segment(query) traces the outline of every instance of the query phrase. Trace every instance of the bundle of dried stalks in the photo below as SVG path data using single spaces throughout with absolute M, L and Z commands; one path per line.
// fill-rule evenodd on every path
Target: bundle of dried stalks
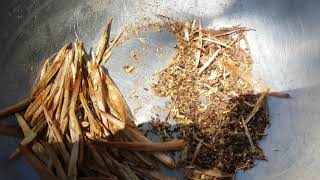
M 32 90 L 31 97 L 1 111 L 0 116 L 5 116 L 16 113 L 15 115 L 22 132 L 17 127 L 10 125 L 1 125 L 1 134 L 16 136 L 25 136 L 11 157 L 21 154 L 27 159 L 43 179 L 126 179 L 130 180 L 145 177 L 161 178 L 166 177 L 158 173 L 156 168 L 159 161 L 172 168 L 176 166 L 173 159 L 161 151 L 169 151 L 180 150 L 185 147 L 185 142 L 181 140 L 159 143 L 153 143 L 142 135 L 134 123 L 121 93 L 108 74 L 100 65 L 100 61 L 106 61 L 110 56 L 112 50 L 122 33 L 120 33 L 110 45 L 109 43 L 112 18 L 110 18 L 104 31 L 96 53 L 87 54 L 81 42 L 77 41 L 72 44 L 66 44 L 53 57 L 48 59 L 42 68 L 40 78 Z M 23 112 L 22 116 L 15 112 Z

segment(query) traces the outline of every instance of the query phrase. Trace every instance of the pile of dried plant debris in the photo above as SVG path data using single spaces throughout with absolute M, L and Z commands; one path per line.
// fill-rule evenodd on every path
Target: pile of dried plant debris
M 33 89 L 30 97 L 12 106 L 0 111 L 0 118 L 14 113 L 20 127 L 1 123 L 0 128 L 0 134 L 24 137 L 11 157 L 21 154 L 29 161 L 42 179 L 81 179 L 85 180 L 108 179 L 125 179 L 130 180 L 143 178 L 158 179 L 171 179 L 160 174 L 158 170 L 160 162 L 171 168 L 177 166 L 172 158 L 160 151 L 181 150 L 185 148 L 184 140 L 177 140 L 160 143 L 153 143 L 141 133 L 133 122 L 131 114 L 120 92 L 106 71 L 100 65 L 100 61 L 105 61 L 110 57 L 112 49 L 121 35 L 121 33 L 109 44 L 110 33 L 112 18 L 110 18 L 97 49 L 96 53 L 87 54 L 81 42 L 77 41 L 72 44 L 66 44 L 55 54 L 46 60 L 41 71 L 40 77 Z
M 159 73 L 159 80 L 151 86 L 157 95 L 171 97 L 170 113 L 166 119 L 170 118 L 175 119 L 179 127 L 180 137 L 186 140 L 188 146 L 183 151 L 179 165 L 192 170 L 189 177 L 199 179 L 232 178 L 236 171 L 240 169 L 246 169 L 254 165 L 254 159 L 265 160 L 266 158 L 258 145 L 258 141 L 266 135 L 264 131 L 269 124 L 266 100 L 266 96 L 270 95 L 286 99 L 290 95 L 271 92 L 267 86 L 253 78 L 251 73 L 252 67 L 252 59 L 248 43 L 246 39 L 246 32 L 251 30 L 245 27 L 237 26 L 229 28 L 215 29 L 202 28 L 201 21 L 195 20 L 191 23 L 182 23 L 169 21 L 161 27 L 171 32 L 176 38 L 176 55 L 170 61 L 167 67 Z M 158 124 L 154 125 L 161 131 L 169 127 Z
M 0 117 L 14 114 L 20 126 L 0 123 L 0 134 L 23 138 L 11 158 L 21 154 L 30 162 L 42 179 L 81 179 L 85 180 L 102 179 L 173 179 L 159 174 L 159 162 L 170 168 L 180 167 L 188 170 L 188 179 L 232 179 L 237 170 L 253 167 L 254 159 L 266 160 L 257 142 L 265 136 L 264 130 L 269 125 L 266 96 L 274 96 L 287 99 L 290 95 L 273 92 L 264 84 L 255 80 L 251 75 L 252 61 L 246 34 L 250 29 L 239 26 L 215 30 L 203 28 L 200 20 L 189 23 L 183 23 L 168 21 L 162 24 L 152 23 L 146 26 L 141 25 L 132 30 L 119 33 L 111 43 L 109 43 L 112 17 L 107 24 L 96 52 L 87 53 L 81 42 L 77 41 L 72 44 L 67 44 L 45 61 L 39 79 L 33 88 L 31 97 L 0 111 Z M 166 68 L 159 72 L 159 80 L 152 87 L 156 95 L 171 97 L 170 113 L 166 119 L 175 119 L 178 126 L 175 130 L 180 134 L 178 138 L 172 138 L 171 126 L 165 122 L 154 121 L 153 126 L 156 131 L 163 132 L 163 143 L 154 143 L 144 136 L 133 122 L 133 118 L 119 90 L 100 63 L 108 60 L 112 53 L 112 48 L 117 45 L 121 36 L 125 39 L 141 30 L 150 28 L 159 31 L 163 29 L 170 31 L 176 38 L 176 54 Z M 172 157 L 161 151 L 176 151 L 182 150 L 180 162 L 176 163 Z

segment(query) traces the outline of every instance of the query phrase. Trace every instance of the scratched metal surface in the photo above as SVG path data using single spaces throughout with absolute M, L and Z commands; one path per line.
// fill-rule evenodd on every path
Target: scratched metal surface
M 190 20 L 194 18 L 202 18 L 206 26 L 211 27 L 228 26 L 240 24 L 256 29 L 256 32 L 251 32 L 248 37 L 254 58 L 254 73 L 257 78 L 265 81 L 276 91 L 290 92 L 293 98 L 289 100 L 282 100 L 270 98 L 269 104 L 272 118 L 272 125 L 267 131 L 270 135 L 260 143 L 268 158 L 268 162 L 258 162 L 256 167 L 248 171 L 238 173 L 237 179 L 241 180 L 268 179 L 280 180 L 299 179 L 312 180 L 319 179 L 320 173 L 320 131 L 319 110 L 318 105 L 320 101 L 320 63 L 319 38 L 320 26 L 318 22 L 320 15 L 319 7 L 320 1 L 316 0 L 205 0 L 201 1 L 195 0 L 153 0 L 149 1 L 135 0 L 122 0 L 114 1 L 108 0 L 72 1 L 52 0 L 43 1 L 37 0 L 1 0 L 0 5 L 0 47 L 1 51 L 0 56 L 0 108 L 8 105 L 28 95 L 43 59 L 56 51 L 63 43 L 75 40 L 74 29 L 75 25 L 79 38 L 87 44 L 87 48 L 94 47 L 98 40 L 104 25 L 110 15 L 114 16 L 113 36 L 126 25 L 139 22 L 143 16 L 148 16 L 154 19 L 154 13 L 161 14 L 181 20 Z M 144 89 L 149 87 L 153 74 L 166 65 L 166 60 L 174 54 L 174 40 L 168 32 L 156 33 L 152 31 L 147 31 L 138 36 L 145 38 L 146 44 L 141 43 L 137 38 L 133 38 L 115 50 L 109 63 L 105 65 L 123 93 L 136 118 L 139 123 L 148 122 L 151 116 L 160 111 L 164 111 L 165 99 L 153 96 L 151 92 Z M 19 158 L 13 161 L 8 161 L 7 157 L 14 150 L 17 139 L 0 137 L 0 179 L 37 179 L 37 176 L 29 165 Z M 126 65 L 133 65 L 138 66 L 132 74 L 126 74 L 121 67 Z M 134 60 L 128 57 L 131 51 L 137 52 L 139 60 Z M 136 99 L 128 97 L 133 93 L 137 94 L 140 98 Z

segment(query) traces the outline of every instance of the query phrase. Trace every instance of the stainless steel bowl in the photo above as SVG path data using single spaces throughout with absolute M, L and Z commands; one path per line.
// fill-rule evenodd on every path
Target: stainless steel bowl
M 1 0 L 0 5 L 0 50 L 0 70 L 1 96 L 0 107 L 4 107 L 28 95 L 43 59 L 53 53 L 66 42 L 71 42 L 75 40 L 75 31 L 88 48 L 95 45 L 109 16 L 114 16 L 113 37 L 126 25 L 140 22 L 145 15 L 156 21 L 154 14 L 161 14 L 180 20 L 191 20 L 195 18 L 201 18 L 207 27 L 231 26 L 238 24 L 254 28 L 256 32 L 250 32 L 248 38 L 254 59 L 254 73 L 256 78 L 264 80 L 273 90 L 289 92 L 293 98 L 289 100 L 283 100 L 270 98 L 269 103 L 272 120 L 272 125 L 267 131 L 268 137 L 260 143 L 268 158 L 268 162 L 257 162 L 257 166 L 248 171 L 238 173 L 237 179 L 282 180 L 297 179 L 312 180 L 319 179 L 320 173 L 320 132 L 319 109 L 320 97 L 320 66 L 319 35 L 320 1 L 314 0 L 220 0 L 167 0 L 163 1 L 157 0 L 146 1 L 140 0 L 101 0 L 79 1 L 48 0 L 44 1 L 36 0 Z M 152 31 L 146 31 L 139 36 L 145 38 L 147 45 L 140 43 L 137 38 L 133 38 L 115 50 L 111 58 L 106 66 L 120 88 L 139 122 L 147 122 L 152 114 L 163 107 L 166 100 L 156 97 L 149 91 L 145 91 L 152 80 L 152 74 L 159 70 L 174 53 L 173 45 L 175 44 L 173 37 L 167 32 L 156 33 Z M 8 161 L 9 154 L 14 151 L 17 140 L 12 138 L 0 137 L 1 152 L 0 157 L 0 179 L 38 179 L 32 168 L 19 158 L 12 161 Z M 123 65 L 138 65 L 134 73 L 129 75 L 122 70 Z M 135 51 L 141 54 L 139 61 L 134 61 L 129 58 L 130 51 Z M 140 99 L 136 100 L 127 97 L 135 90 Z M 137 109 L 140 103 L 144 107 Z

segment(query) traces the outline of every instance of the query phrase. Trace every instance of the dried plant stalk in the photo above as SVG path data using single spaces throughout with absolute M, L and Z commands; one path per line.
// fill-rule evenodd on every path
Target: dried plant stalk
M 199 27 L 198 31 L 199 35 L 197 46 L 195 57 L 196 59 L 196 67 L 200 66 L 199 65 L 201 54 L 201 50 L 199 49 L 202 49 L 202 35 L 203 37 L 202 29 L 201 20 L 199 20 Z
M 102 63 L 106 63 L 108 61 L 112 54 L 112 51 L 109 51 L 108 53 L 104 55 L 102 59 Z
M 260 82 L 259 82 L 253 78 L 251 74 L 248 73 L 250 72 L 243 72 L 238 68 L 236 66 L 229 63 L 223 62 L 220 63 L 229 71 L 229 72 L 237 77 L 239 77 L 249 83 L 251 86 L 256 87 L 261 91 L 263 92 L 268 91 L 269 88 L 264 84 Z
M 148 169 L 141 168 L 137 166 L 131 166 L 131 168 L 139 173 L 143 176 L 148 178 L 152 180 L 175 180 L 175 178 L 162 175 L 157 171 L 153 171 Z
M 100 73 L 103 78 L 104 82 L 107 86 L 108 91 L 107 100 L 109 107 L 113 109 L 113 110 L 116 114 L 115 116 L 117 117 L 125 123 L 126 123 L 129 121 L 128 116 L 128 109 L 127 109 L 125 101 L 122 95 L 119 90 L 114 83 L 111 78 L 107 74 L 103 72 L 102 68 L 99 68 Z
M 63 47 L 59 52 L 55 58 L 54 62 L 50 68 L 44 76 L 37 84 L 32 91 L 32 94 L 35 95 L 39 92 L 46 87 L 49 82 L 59 70 L 61 66 L 62 65 L 66 54 L 67 48 L 69 45 L 67 44 L 63 46 Z
M 192 166 L 197 157 L 202 146 L 203 142 L 203 140 L 201 140 L 196 147 L 196 151 L 195 149 L 192 159 L 191 164 Z
M 76 180 L 78 175 L 77 168 L 77 164 L 79 153 L 79 148 L 80 144 L 78 140 L 77 142 L 73 143 L 71 154 L 70 160 L 68 168 L 68 179 L 72 180 Z
M 88 116 L 88 118 L 90 126 L 90 132 L 93 137 L 101 137 L 102 128 L 100 126 L 98 122 L 97 124 L 97 121 L 93 115 L 90 109 L 84 96 L 82 92 L 79 95 L 80 100 L 83 107 L 87 116 Z
M 70 102 L 70 85 L 71 77 L 70 72 L 68 72 L 66 73 L 65 82 L 65 88 L 63 94 L 63 103 L 61 111 L 60 120 L 60 128 L 63 135 L 66 133 L 68 121 L 69 120 L 68 111 L 69 106 Z
M 60 94 L 58 102 L 57 111 L 55 114 L 55 117 L 57 120 L 60 119 L 60 118 L 62 111 L 62 107 L 64 103 L 65 91 L 65 89 L 69 90 L 70 84 L 70 83 L 71 82 L 67 81 L 71 79 L 65 80 L 68 78 L 69 70 L 71 63 L 73 59 L 74 53 L 73 49 L 71 49 L 68 54 L 66 58 L 62 75 L 61 83 L 60 84 L 61 90 L 59 89 Z M 64 118 L 66 115 L 67 114 L 63 114 Z M 65 83 L 69 83 L 68 85 Z M 67 98 L 66 102 L 68 100 Z M 63 107 L 65 108 L 67 107 Z M 66 113 L 65 111 L 64 113 Z
M 111 177 L 79 177 L 78 180 L 117 180 L 115 178 Z
M 49 157 L 45 151 L 42 145 L 42 144 L 37 141 L 34 141 L 32 145 L 31 149 L 36 156 L 44 163 L 48 165 L 49 161 Z
M 102 79 L 99 70 L 98 64 L 92 63 L 93 64 L 88 63 L 88 67 L 90 78 L 91 79 L 94 91 L 94 94 L 92 93 L 97 104 L 96 103 L 98 109 L 104 112 L 106 112 L 107 108 L 106 110 L 105 94 L 105 88 L 106 88 L 102 82 Z M 111 125 L 109 121 L 105 117 L 100 115 L 103 124 L 108 130 L 112 131 Z M 99 113 L 99 110 L 98 112 L 96 108 L 96 113 L 100 114 Z M 90 89 L 89 90 L 90 92 Z
M 220 178 L 233 177 L 233 174 L 223 172 L 217 169 L 212 169 L 210 170 L 195 170 L 194 172 L 198 174 L 201 174 L 213 177 Z
M 187 22 L 184 28 L 184 36 L 186 41 L 189 42 L 190 41 L 189 30 L 189 23 Z
M 113 19 L 114 18 L 110 17 L 107 24 L 102 36 L 97 50 L 96 57 L 96 62 L 94 63 L 99 64 L 102 59 L 104 53 L 106 48 L 108 45 L 109 44 L 110 32 Z
M 42 179 L 54 180 L 58 180 L 60 178 L 58 178 L 47 168 L 45 164 L 38 159 L 27 147 L 20 145 L 19 144 L 19 149 L 20 149 L 22 154 L 26 159 L 32 166 L 37 172 L 41 178 Z
M 31 97 L 27 98 L 19 102 L 14 105 L 4 108 L 5 109 L 0 110 L 0 118 L 7 116 L 8 116 L 15 113 L 23 110 L 27 108 L 29 105 L 34 99 L 34 97 Z
M 212 43 L 222 46 L 226 48 L 232 48 L 230 46 L 225 43 L 222 42 L 218 40 L 209 38 L 203 38 L 204 41 L 212 42 Z
M 121 121 L 115 117 L 105 112 L 101 111 L 100 112 L 101 116 L 107 120 L 109 121 L 107 122 L 111 122 L 112 126 L 111 128 L 113 129 L 113 132 L 118 132 L 119 130 L 123 130 L 125 127 L 125 123 L 122 121 Z
M 105 169 L 107 167 L 106 164 L 105 164 L 103 159 L 97 151 L 95 147 L 93 145 L 89 144 L 88 145 L 88 146 L 92 153 L 94 159 L 101 168 Z
M 65 163 L 68 163 L 70 159 L 70 155 L 66 148 L 64 144 L 63 139 L 61 134 L 52 120 L 51 117 L 48 112 L 44 105 L 42 105 L 42 108 L 44 112 L 47 123 L 49 127 L 50 131 L 55 139 L 55 144 L 56 142 L 59 149 L 61 156 L 62 156 Z
M 110 155 L 106 152 L 102 153 L 104 154 L 104 159 L 106 159 L 104 160 L 109 159 L 107 160 L 111 162 L 112 166 L 114 166 L 114 167 L 118 174 L 121 179 L 132 180 L 139 180 L 139 178 L 134 174 L 130 168 L 125 165 L 120 163 Z
M 220 48 L 217 50 L 216 51 L 204 65 L 200 68 L 199 73 L 200 74 L 214 61 L 221 50 L 221 48 Z
M 15 113 L 15 115 L 20 127 L 21 128 L 23 133 L 25 137 L 23 139 L 20 144 L 24 146 L 30 143 L 37 135 L 37 133 L 33 132 L 28 125 L 24 119 L 19 113 Z M 11 154 L 9 158 L 11 159 L 17 155 L 17 154 L 21 151 L 17 148 L 13 154 Z
M 63 180 L 67 180 L 67 177 L 61 164 L 59 159 L 57 155 L 50 145 L 46 142 L 45 141 L 41 141 L 41 143 L 44 147 L 47 152 L 48 156 L 52 158 L 54 166 L 55 166 L 55 169 L 59 178 Z
M 135 129 L 130 127 L 125 127 L 127 128 L 123 131 L 131 141 L 135 141 L 142 142 L 151 143 L 151 141 Z M 166 154 L 160 152 L 156 152 L 152 154 L 161 162 L 167 166 L 171 168 L 174 168 L 176 165 L 173 159 L 166 155 Z
M 249 122 L 252 118 L 258 111 L 262 105 L 265 101 L 264 100 L 266 96 L 268 93 L 268 91 L 267 91 L 263 93 L 262 93 L 258 100 L 257 101 L 253 109 L 250 113 L 246 118 L 244 122 L 246 123 L 244 124 L 248 124 Z
M 136 142 L 126 142 L 102 141 L 106 144 L 112 147 L 120 149 L 124 149 L 132 151 L 176 151 L 184 149 L 185 145 L 185 144 L 184 140 L 173 140 L 175 141 L 171 141 L 159 143 L 154 143 Z
M 47 58 L 49 59 L 46 59 L 40 72 L 40 75 L 39 80 L 42 80 L 45 76 L 46 72 L 47 74 L 48 69 L 50 66 L 50 62 L 51 58 Z
M 45 98 L 49 93 L 51 88 L 51 85 L 48 85 L 35 99 L 33 103 L 29 105 L 24 115 L 24 118 L 27 120 L 29 120 L 40 106 L 43 102 Z
M 24 136 L 28 136 L 33 133 L 29 126 L 24 119 L 19 113 L 15 113 L 15 116 L 17 120 L 20 127 L 21 128 L 24 135 Z
M 77 97 L 78 97 L 81 81 L 81 76 L 79 72 L 75 83 L 74 90 L 71 100 L 70 105 L 69 117 L 70 119 L 69 124 L 69 128 L 71 139 L 72 145 L 73 143 L 68 169 L 68 178 L 71 179 L 77 179 L 77 164 L 80 147 L 81 129 L 79 123 L 79 122 L 75 113 Z
M 19 127 L 19 126 L 8 124 L 6 124 L 0 123 L 0 135 L 2 135 L 16 137 L 20 138 L 23 137 L 23 134 L 20 128 Z
M 286 98 L 284 99 L 290 98 L 290 94 L 286 93 L 273 92 L 269 92 L 268 95 L 269 96 L 280 98 Z
M 110 44 L 110 45 L 106 50 L 104 53 L 102 61 L 102 63 L 106 63 L 109 58 L 110 57 L 112 53 L 111 52 L 113 51 L 111 51 L 117 44 L 119 40 L 123 34 L 123 31 L 121 31 Z
M 241 121 L 245 131 L 246 135 L 248 138 L 251 148 L 252 151 L 256 150 L 255 149 L 254 143 L 253 142 L 248 128 L 245 122 L 243 117 L 241 115 Z
M 96 116 L 99 118 L 97 119 L 101 119 L 101 117 L 100 113 L 98 113 L 96 112 L 99 112 L 99 110 L 97 100 L 95 96 L 95 93 L 92 81 L 89 78 L 88 80 L 88 85 L 89 95 L 95 111 L 96 113 Z

